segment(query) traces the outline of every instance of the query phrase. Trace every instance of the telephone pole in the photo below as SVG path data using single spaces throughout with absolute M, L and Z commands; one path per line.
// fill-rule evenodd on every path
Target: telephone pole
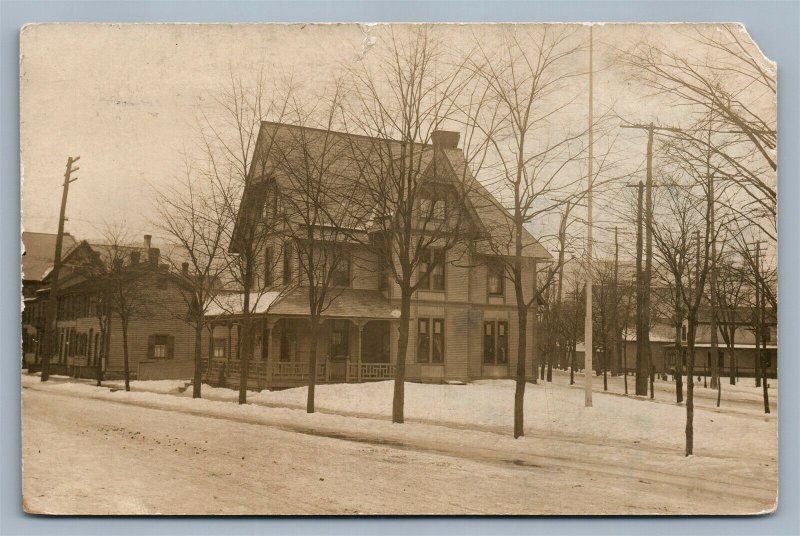
M 612 324 L 613 331 L 612 346 L 612 373 L 618 373 L 620 366 L 619 351 L 619 322 L 618 315 L 619 311 L 618 302 L 618 267 L 619 255 L 618 232 L 618 227 L 614 226 L 614 242 L 615 246 L 614 265 L 614 275 L 612 291 L 613 323 Z
M 51 357 L 55 352 L 57 336 L 56 329 L 57 317 L 57 305 L 59 286 L 59 274 L 61 266 L 61 257 L 63 241 L 65 214 L 70 183 L 78 179 L 71 175 L 80 169 L 73 166 L 81 157 L 68 157 L 64 179 L 57 236 L 55 247 L 53 266 L 51 273 L 51 285 L 47 305 L 44 329 L 44 349 L 43 353 L 41 381 L 48 382 Z
M 767 371 L 766 324 L 766 302 L 765 289 L 761 288 L 762 284 L 761 267 L 761 256 L 762 246 L 760 241 L 756 241 L 754 248 L 754 258 L 753 265 L 754 269 L 755 299 L 756 303 L 755 320 L 756 327 L 755 332 L 756 358 L 761 375 L 761 385 L 763 389 L 764 412 L 769 415 L 770 411 L 768 393 Z M 759 379 L 759 372 L 757 369 L 754 375 Z
M 640 181 L 638 184 L 637 225 L 636 254 L 636 294 L 637 316 L 636 332 L 637 344 L 635 391 L 636 395 L 647 395 L 647 369 L 645 357 L 646 355 L 644 348 L 645 344 L 645 338 L 644 333 L 647 328 L 643 321 L 644 315 L 644 297 L 645 291 L 644 286 L 642 265 L 643 249 L 643 208 L 644 184 Z
M 592 194 L 593 172 L 593 26 L 589 25 L 589 132 L 588 167 L 587 214 L 586 268 L 586 291 L 585 334 L 585 364 L 584 368 L 585 390 L 585 407 L 592 407 L 593 356 L 592 337 L 593 322 L 592 313 Z
M 639 381 L 640 372 L 646 372 L 639 365 L 639 355 L 643 356 L 641 361 L 646 364 L 650 387 L 650 398 L 654 398 L 654 369 L 652 365 L 652 359 L 649 334 L 650 320 L 650 297 L 652 274 L 652 226 L 653 208 L 652 196 L 653 180 L 652 176 L 653 158 L 654 125 L 652 123 L 645 125 L 638 124 L 630 125 L 622 125 L 621 128 L 628 128 L 643 129 L 647 131 L 647 137 L 645 200 L 645 264 L 639 288 L 642 293 L 642 300 L 637 299 L 637 364 L 636 395 L 647 395 L 647 381 Z

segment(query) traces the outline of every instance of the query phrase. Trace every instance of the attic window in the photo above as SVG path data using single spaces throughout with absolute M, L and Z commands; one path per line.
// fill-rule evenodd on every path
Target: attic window
M 446 197 L 428 194 L 420 198 L 419 208 L 420 218 L 424 221 L 442 221 L 446 219 L 447 213 L 447 202 Z

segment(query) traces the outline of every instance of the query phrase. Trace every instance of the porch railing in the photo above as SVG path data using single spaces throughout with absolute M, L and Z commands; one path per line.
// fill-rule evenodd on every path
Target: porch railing
M 317 364 L 316 379 L 321 382 L 354 382 L 388 380 L 394 378 L 395 365 L 390 363 L 366 363 L 350 362 L 342 363 L 347 366 L 342 371 L 346 371 L 346 375 L 340 375 L 329 359 L 324 359 Z M 254 360 L 250 362 L 248 372 L 249 378 L 257 383 L 267 384 L 271 382 L 300 383 L 307 382 L 309 378 L 309 363 L 301 362 L 263 362 Z M 226 381 L 235 383 L 240 373 L 240 362 L 236 360 L 228 360 L 224 358 L 203 359 L 204 380 L 214 383 L 220 382 L 224 374 Z

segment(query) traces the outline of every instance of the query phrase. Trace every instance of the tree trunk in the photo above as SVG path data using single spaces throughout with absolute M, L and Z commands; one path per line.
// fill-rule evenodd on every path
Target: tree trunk
M 574 385 L 574 373 L 576 362 L 576 357 L 575 344 L 573 341 L 570 351 L 570 385 Z
M 683 400 L 683 352 L 681 336 L 682 328 L 682 323 L 677 323 L 676 319 L 675 330 L 675 350 L 676 354 L 675 361 L 676 389 L 676 403 L 680 404 Z M 676 313 L 676 317 L 680 318 L 680 314 Z
M 690 317 L 688 328 L 687 384 L 686 403 L 686 410 L 685 445 L 685 455 L 690 456 L 693 452 L 693 418 L 694 414 L 693 401 L 694 375 L 694 363 L 695 325 L 694 319 Z
M 198 319 L 195 329 L 194 369 L 193 386 L 193 398 L 201 398 L 202 358 L 202 341 L 203 327 L 202 323 Z
M 239 355 L 240 374 L 239 391 L 239 404 L 247 404 L 247 391 L 249 380 L 249 364 L 252 353 L 252 316 L 249 314 L 245 314 L 242 319 L 241 325 L 239 345 L 240 350 Z
M 125 387 L 125 391 L 130 391 L 130 379 L 129 360 L 128 337 L 128 327 L 126 319 L 121 319 L 121 324 L 123 340 L 123 368 Z
M 103 378 L 103 366 L 108 360 L 108 350 L 110 345 L 108 340 L 111 326 L 111 315 L 108 314 L 105 321 L 105 328 L 101 327 L 100 342 L 101 347 L 99 354 L 100 359 L 97 364 L 96 375 L 96 384 L 99 388 L 102 384 Z M 101 319 L 100 323 L 103 327 L 103 322 Z
M 245 283 L 244 287 L 242 316 L 238 342 L 239 348 L 239 360 L 240 374 L 238 404 L 246 404 L 247 400 L 247 391 L 249 376 L 250 339 L 251 325 L 250 300 L 250 294 L 252 286 L 249 284 L 250 278 L 246 273 L 244 279 Z
M 524 400 L 526 381 L 525 382 L 527 343 L 527 311 L 521 298 L 521 288 L 518 292 L 518 303 L 522 303 L 523 306 L 518 307 L 518 331 L 519 335 L 518 340 L 516 382 L 514 405 L 514 438 L 518 438 L 524 435 Z
M 401 308 L 399 332 L 397 362 L 396 362 L 395 370 L 393 404 L 392 419 L 394 423 L 404 423 L 404 395 L 405 369 L 409 335 L 410 321 L 410 313 L 411 295 L 410 284 L 404 284 L 401 290 Z
M 731 365 L 730 366 L 730 385 L 736 385 L 737 366 L 735 354 L 735 350 L 734 333 L 731 333 L 730 344 Z
M 318 315 L 311 315 L 310 322 L 310 338 L 309 361 L 309 381 L 307 395 L 307 413 L 315 413 L 315 395 L 318 343 L 320 322 Z

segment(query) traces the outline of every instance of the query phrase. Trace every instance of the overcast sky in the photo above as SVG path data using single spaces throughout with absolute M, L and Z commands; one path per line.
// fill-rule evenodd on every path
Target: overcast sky
M 56 232 L 62 182 L 67 157 L 81 155 L 79 180 L 71 185 L 66 229 L 80 238 L 100 237 L 105 222 L 125 222 L 134 234 L 158 234 L 150 223 L 153 216 L 152 186 L 169 184 L 181 172 L 183 149 L 195 145 L 199 112 L 226 83 L 230 72 L 245 72 L 263 65 L 277 75 L 290 72 L 303 75 L 305 85 L 325 84 L 343 65 L 358 61 L 362 54 L 386 44 L 383 28 L 354 25 L 171 25 L 97 25 L 29 25 L 21 37 L 21 78 L 22 224 L 25 231 Z M 680 113 L 660 105 L 611 65 L 616 50 L 627 48 L 643 38 L 700 55 L 704 51 L 690 50 L 679 26 L 603 25 L 594 27 L 596 114 L 613 105 L 618 114 L 632 121 L 664 120 Z M 484 40 L 491 40 L 493 29 L 489 24 L 470 28 L 452 24 L 439 29 L 446 43 L 466 49 L 475 29 Z M 618 149 L 630 152 L 631 167 L 642 164 L 646 137 L 635 131 L 622 131 Z

